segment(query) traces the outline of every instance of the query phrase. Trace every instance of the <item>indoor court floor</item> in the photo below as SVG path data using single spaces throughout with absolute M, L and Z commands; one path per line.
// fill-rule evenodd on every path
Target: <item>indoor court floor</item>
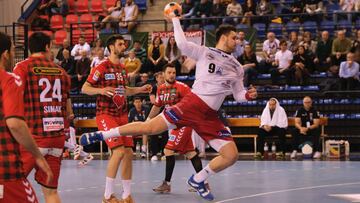
M 331 203 L 360 202 L 360 194 L 360 162 L 350 161 L 317 161 L 306 160 L 302 161 L 239 161 L 230 168 L 210 178 L 210 187 L 216 199 L 211 202 L 223 203 L 227 202 L 232 203 L 236 202 L 243 203 Z M 152 162 L 145 160 L 134 160 L 133 167 L 133 176 L 132 195 L 136 203 L 188 203 L 207 202 L 193 193 L 188 192 L 186 181 L 194 171 L 190 161 L 177 159 L 172 182 L 172 190 L 170 194 L 157 194 L 153 192 L 152 188 L 159 185 L 164 177 L 165 161 Z M 100 203 L 103 195 L 105 182 L 105 172 L 108 161 L 94 160 L 87 167 L 77 168 L 77 161 L 64 160 L 62 165 L 59 190 L 63 203 Z M 34 183 L 32 175 L 29 179 L 37 192 L 40 202 L 44 202 L 38 184 Z M 121 194 L 120 178 L 118 175 L 116 183 L 116 194 L 118 198 Z M 203 165 L 207 164 L 207 161 L 203 161 Z M 348 197 L 344 194 L 353 194 Z

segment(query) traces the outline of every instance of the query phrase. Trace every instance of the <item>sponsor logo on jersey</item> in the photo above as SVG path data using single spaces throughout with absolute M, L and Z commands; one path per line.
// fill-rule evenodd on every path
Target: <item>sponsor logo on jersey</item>
M 173 88 L 169 91 L 172 93 L 176 93 L 177 88 L 176 90 L 176 88 Z
M 42 118 L 43 124 L 43 128 L 45 132 L 58 131 L 62 129 L 64 129 L 64 118 L 62 117 L 45 117 L 47 118 Z
M 61 75 L 62 73 L 61 69 L 57 68 L 45 67 L 34 67 L 32 70 L 35 75 Z
M 224 68 L 220 67 L 216 70 L 216 74 L 221 76 L 223 71 L 223 69 Z
M 115 80 L 115 74 L 111 73 L 107 73 L 109 74 L 105 74 L 105 80 Z
M 230 131 L 223 129 L 225 130 L 221 130 L 218 132 L 218 136 L 221 137 L 231 137 L 231 132 L 228 132 Z
M 211 53 L 207 53 L 206 56 L 207 59 L 210 60 L 214 60 L 215 58 Z
M 176 137 L 175 135 L 170 135 L 169 137 L 169 141 L 175 141 Z
M 94 74 L 92 79 L 95 81 L 98 81 L 100 74 L 100 73 L 97 69 Z

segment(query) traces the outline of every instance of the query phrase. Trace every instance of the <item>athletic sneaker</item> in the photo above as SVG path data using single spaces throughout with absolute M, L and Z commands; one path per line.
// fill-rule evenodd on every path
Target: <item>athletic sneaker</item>
M 171 191 L 171 185 L 169 184 L 165 181 L 163 181 L 163 183 L 159 186 L 155 188 L 153 188 L 153 191 L 159 193 L 170 193 Z
M 112 194 L 109 199 L 105 199 L 105 197 L 103 197 L 102 203 L 120 203 L 123 201 L 118 199 L 117 199 L 114 194 Z
M 80 167 L 81 166 L 84 166 L 88 164 L 90 163 L 88 162 L 90 162 L 95 158 L 90 154 L 78 163 Z
M 214 200 L 214 196 L 211 193 L 206 187 L 203 181 L 199 183 L 194 180 L 194 175 L 192 175 L 187 182 L 189 186 L 190 186 L 195 189 L 200 196 L 206 200 L 210 201 Z
M 119 201 L 121 203 L 135 203 L 132 197 L 131 196 L 130 194 L 128 197 Z
M 291 159 L 295 159 L 297 155 L 297 151 L 295 150 L 294 149 L 290 156 Z
M 317 151 L 316 153 L 315 151 L 315 154 L 313 156 L 314 159 L 320 159 L 321 157 L 321 153 Z
M 158 161 L 158 157 L 155 155 L 154 154 L 151 158 L 151 161 Z
M 94 143 L 99 142 L 104 140 L 103 136 L 102 131 L 97 131 L 95 132 L 83 133 L 80 138 L 79 143 L 80 141 L 80 145 L 84 146 L 89 145 Z
M 193 188 L 191 186 L 188 191 L 191 192 L 196 192 L 198 191 Z M 210 188 L 209 183 L 205 182 L 205 186 L 210 192 Z
M 80 156 L 80 154 L 83 149 L 84 148 L 80 145 L 75 144 L 77 145 L 75 145 L 74 154 L 74 160 L 77 160 Z
M 142 145 L 141 148 L 141 158 L 146 158 L 147 156 L 147 149 L 146 145 Z

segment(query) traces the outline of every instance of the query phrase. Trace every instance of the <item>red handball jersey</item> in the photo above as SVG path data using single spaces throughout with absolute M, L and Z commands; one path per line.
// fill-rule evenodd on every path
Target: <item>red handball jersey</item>
M 106 59 L 97 66 L 93 68 L 90 74 L 86 80 L 94 87 L 101 88 L 108 87 L 112 87 L 116 88 L 116 92 L 112 98 L 102 95 L 97 95 L 96 115 L 106 114 L 112 116 L 119 116 L 123 114 L 127 114 L 126 100 L 124 96 L 125 91 L 125 87 L 128 85 L 127 72 L 122 64 L 114 64 L 108 59 Z
M 185 84 L 181 82 L 177 81 L 176 81 L 172 84 L 167 84 L 165 83 L 159 86 L 157 90 L 157 94 L 155 104 L 155 106 L 159 107 L 166 106 L 164 107 L 171 106 L 177 103 L 187 94 L 192 90 Z
M 42 137 L 52 137 L 63 136 L 65 135 L 64 128 L 66 116 L 66 104 L 69 94 L 71 86 L 70 78 L 65 70 L 46 58 L 45 56 L 40 56 L 34 57 L 32 56 L 27 59 L 17 64 L 14 70 L 15 74 L 19 75 L 24 83 L 24 95 L 25 115 L 25 119 L 31 131 L 32 135 Z
M 8 73 L 0 68 L 0 81 L 1 85 L 0 92 L 0 150 L 0 184 L 5 181 L 12 180 L 18 180 L 24 177 L 20 155 L 19 145 L 10 132 L 6 126 L 6 119 L 14 117 L 24 119 L 24 106 L 23 101 L 19 98 L 23 98 L 23 91 L 21 87 L 23 84 L 19 76 L 12 74 Z

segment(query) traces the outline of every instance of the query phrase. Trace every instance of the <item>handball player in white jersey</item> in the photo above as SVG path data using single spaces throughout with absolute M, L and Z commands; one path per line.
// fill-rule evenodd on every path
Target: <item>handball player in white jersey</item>
M 216 47 L 214 48 L 197 45 L 187 41 L 183 31 L 178 17 L 171 18 L 173 24 L 176 43 L 183 54 L 195 60 L 196 66 L 195 81 L 192 88 L 192 92 L 188 94 L 178 103 L 166 109 L 156 117 L 146 122 L 136 122 L 125 125 L 106 131 L 99 131 L 92 133 L 87 133 L 83 134 L 80 141 L 82 145 L 87 145 L 113 137 L 144 134 L 151 135 L 155 135 L 167 130 L 188 126 L 192 128 L 213 148 L 220 153 L 218 156 L 211 160 L 203 170 L 189 178 L 188 183 L 190 186 L 197 190 L 199 195 L 205 199 L 210 201 L 214 199 L 213 195 L 206 188 L 204 182 L 210 176 L 223 170 L 234 164 L 237 160 L 238 156 L 238 151 L 230 133 L 218 117 L 217 112 L 221 106 L 226 96 L 232 94 L 235 100 L 239 102 L 255 99 L 257 96 L 257 92 L 255 88 L 245 89 L 243 83 L 244 70 L 241 64 L 230 54 L 235 50 L 236 44 L 236 29 L 230 25 L 223 25 L 218 28 L 216 32 Z

